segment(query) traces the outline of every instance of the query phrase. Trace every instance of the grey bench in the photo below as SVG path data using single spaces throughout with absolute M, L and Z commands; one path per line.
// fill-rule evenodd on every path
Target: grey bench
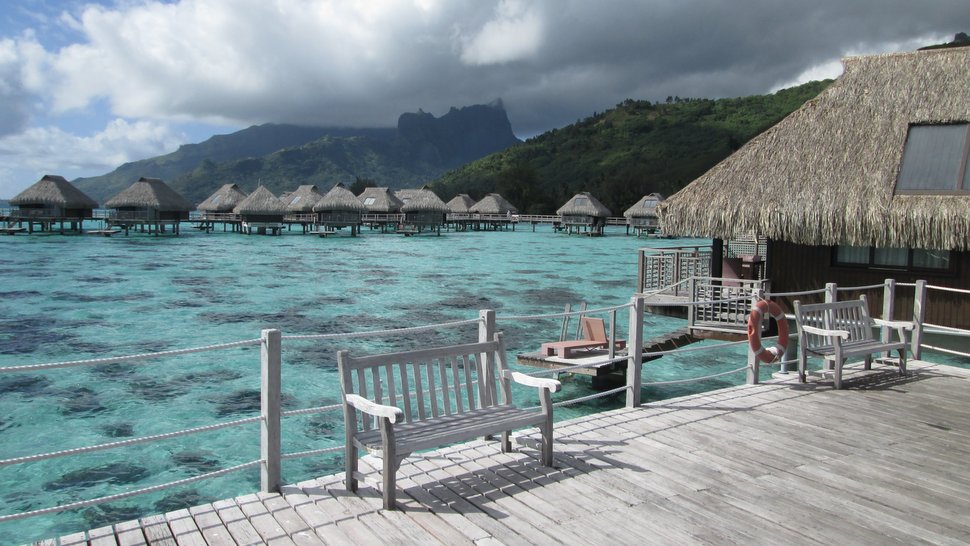
M 501 433 L 502 452 L 511 451 L 511 430 L 538 426 L 541 432 L 541 463 L 551 467 L 553 456 L 553 411 L 550 394 L 562 388 L 559 381 L 532 377 L 508 370 L 503 340 L 499 333 L 492 341 L 358 357 L 343 349 L 337 354 L 342 386 L 346 436 L 346 487 L 355 492 L 361 475 L 358 471 L 358 450 L 363 449 L 382 458 L 383 502 L 385 509 L 393 509 L 395 501 L 395 475 L 403 459 L 414 452 Z M 511 381 L 538 388 L 541 411 L 519 409 L 512 404 Z
M 833 372 L 835 389 L 842 389 L 842 368 L 847 358 L 864 356 L 865 369 L 871 369 L 872 355 L 885 352 L 898 351 L 898 366 L 900 374 L 906 374 L 906 330 L 914 328 L 912 322 L 890 321 L 869 317 L 867 301 L 863 296 L 859 299 L 817 304 L 802 304 L 798 301 L 793 302 L 798 334 L 798 365 L 800 382 L 805 382 L 808 356 L 822 357 Z M 898 340 L 885 341 L 875 338 L 873 328 L 880 326 L 895 328 Z

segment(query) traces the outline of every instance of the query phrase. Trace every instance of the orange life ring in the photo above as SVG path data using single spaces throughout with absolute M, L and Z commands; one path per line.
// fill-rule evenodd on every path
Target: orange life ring
M 760 300 L 752 307 L 748 321 L 747 330 L 749 345 L 756 357 L 763 362 L 769 363 L 781 358 L 786 351 L 789 340 L 789 331 L 787 318 L 781 308 L 776 302 L 769 300 Z M 775 320 L 778 328 L 778 342 L 776 346 L 768 348 L 761 347 L 761 324 L 765 313 Z

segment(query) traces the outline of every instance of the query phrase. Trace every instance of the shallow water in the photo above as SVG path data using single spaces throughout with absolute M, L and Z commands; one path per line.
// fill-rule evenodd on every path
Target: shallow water
M 0 367 L 159 351 L 258 338 L 263 328 L 278 328 L 286 335 L 380 330 L 477 318 L 479 309 L 495 309 L 511 356 L 559 336 L 560 320 L 503 321 L 503 316 L 555 313 L 585 300 L 594 308 L 628 303 L 635 289 L 637 248 L 648 246 L 671 246 L 699 241 L 636 239 L 615 228 L 602 238 L 567 236 L 540 225 L 536 231 L 470 232 L 411 237 L 365 231 L 361 237 L 320 238 L 290 233 L 277 237 L 186 231 L 179 237 L 137 235 L 112 237 L 43 235 L 0 237 Z M 124 364 L 0 374 L 0 459 L 103 443 L 254 416 L 259 408 L 259 346 Z M 0 468 L 0 514 L 20 512 L 146 487 L 259 459 L 259 425 L 250 425 L 111 451 Z M 21 542 L 252 492 L 259 488 L 258 470 L 249 469 L 212 480 L 108 504 L 0 525 L 0 543 Z M 335 350 L 375 351 L 477 338 L 475 325 L 416 335 L 340 341 L 283 342 L 284 410 L 335 404 L 339 399 Z M 710 375 L 744 365 L 744 346 L 662 358 L 644 366 L 645 381 Z M 284 454 L 342 444 L 342 415 L 332 413 L 284 419 Z M 340 455 L 283 461 L 283 481 L 294 482 L 342 469 Z M 742 383 L 743 373 L 697 384 L 643 387 L 644 402 Z M 622 394 L 556 410 L 559 420 L 623 405 Z M 684 321 L 648 315 L 645 336 L 654 337 L 683 326 Z M 592 393 L 588 378 L 565 378 L 560 400 Z M 539 403 L 533 394 L 523 390 L 516 401 L 525 406 Z M 618 312 L 618 333 L 626 335 L 626 310 Z

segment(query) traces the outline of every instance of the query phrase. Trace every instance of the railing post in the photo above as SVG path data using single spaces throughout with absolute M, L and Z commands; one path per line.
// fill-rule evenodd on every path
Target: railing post
M 838 301 L 837 288 L 837 283 L 826 283 L 825 288 L 825 303 L 832 303 Z
M 696 306 L 692 303 L 698 301 L 696 290 L 696 277 L 691 277 L 688 282 L 688 294 L 689 300 L 687 306 L 687 314 L 688 330 L 692 332 L 696 319 Z
M 924 280 L 917 280 L 915 290 L 913 319 L 914 325 L 911 342 L 911 351 L 913 358 L 917 360 L 921 359 L 923 331 L 923 324 L 925 320 L 927 297 L 927 282 Z
M 749 345 L 747 352 L 747 375 L 746 380 L 747 384 L 758 384 L 760 379 L 760 360 Z M 751 308 L 753 308 L 760 300 L 764 298 L 764 292 L 759 288 L 753 288 L 751 294 Z M 759 331 L 761 330 L 761 325 L 758 325 Z M 763 320 L 769 315 L 766 313 Z
M 278 492 L 281 484 L 281 330 L 267 329 L 262 331 L 261 342 L 261 455 L 262 462 L 261 481 L 261 491 L 269 493 Z
M 479 333 L 479 342 L 493 341 L 496 330 L 496 325 L 495 310 L 486 309 L 484 310 L 480 310 Z
M 884 287 L 882 317 L 883 320 L 893 320 L 893 312 L 894 308 L 896 283 L 895 279 L 887 278 L 884 282 Z M 880 327 L 880 338 L 883 343 L 887 343 L 890 341 L 891 331 L 887 325 Z M 886 351 L 883 355 L 887 357 L 891 356 L 891 351 Z
M 631 301 L 628 330 L 628 349 L 627 380 L 626 407 L 631 408 L 640 406 L 641 401 L 641 378 L 643 343 L 643 325 L 644 303 L 641 298 L 634 296 Z

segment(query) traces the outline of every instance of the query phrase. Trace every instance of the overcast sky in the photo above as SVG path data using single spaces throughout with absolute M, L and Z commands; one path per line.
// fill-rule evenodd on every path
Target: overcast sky
M 10 198 L 48 172 L 72 178 L 107 173 L 121 163 L 172 152 L 181 144 L 267 122 L 351 126 L 395 126 L 399 113 L 421 109 L 440 117 L 451 108 L 503 99 L 516 135 L 526 138 L 612 107 L 626 98 L 663 100 L 668 96 L 715 98 L 765 93 L 813 79 L 839 76 L 843 56 L 908 50 L 949 40 L 959 31 L 970 32 L 970 0 L 194 0 L 5 0 L 0 8 L 0 198 Z

